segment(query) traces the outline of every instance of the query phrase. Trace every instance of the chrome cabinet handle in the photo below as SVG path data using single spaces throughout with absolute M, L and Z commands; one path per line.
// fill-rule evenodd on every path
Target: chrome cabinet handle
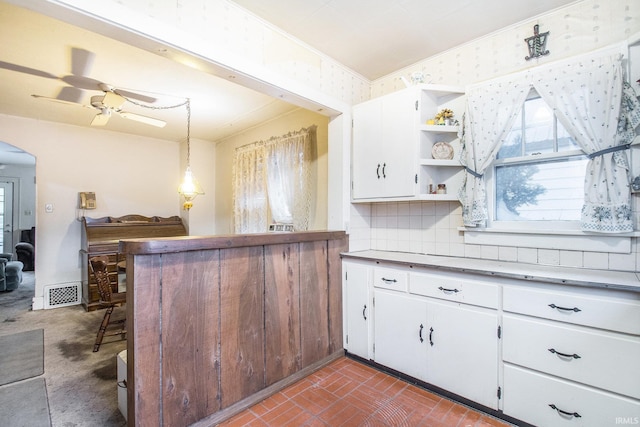
M 430 328 L 429 341 L 431 346 L 435 345 L 434 344 L 433 339 L 432 341 L 432 337 L 434 330 L 432 327 Z
M 382 277 L 381 280 L 386 283 L 395 283 L 398 281 L 395 279 L 389 279 Z
M 377 167 L 376 171 L 377 179 L 380 179 L 380 164 L 378 164 Z
M 419 339 L 421 343 L 425 340 L 423 338 L 422 336 L 422 332 L 424 327 L 421 323 L 420 325 L 419 330 Z
M 365 303 L 362 313 L 364 320 L 367 320 L 366 313 L 367 307 Z
M 565 311 L 569 311 L 578 312 L 582 311 L 582 310 L 576 307 L 570 308 L 558 306 L 552 303 L 552 304 L 547 305 L 553 309 L 556 309 Z
M 386 178 L 386 173 L 385 171 L 386 167 L 386 163 L 383 164 L 382 172 L 383 178 L 387 179 Z
M 574 353 L 575 354 L 568 354 L 559 352 L 553 348 L 549 348 L 548 351 L 561 357 L 568 358 L 578 359 L 582 357 L 578 355 Z
M 444 288 L 441 286 L 437 288 L 444 293 L 457 293 L 461 291 L 455 288 L 453 289 Z
M 566 416 L 568 416 L 576 418 L 581 418 L 581 416 L 579 413 L 575 412 L 570 412 L 562 410 L 555 405 L 556 404 L 549 404 L 549 408 L 550 407 L 558 412 L 558 414 Z

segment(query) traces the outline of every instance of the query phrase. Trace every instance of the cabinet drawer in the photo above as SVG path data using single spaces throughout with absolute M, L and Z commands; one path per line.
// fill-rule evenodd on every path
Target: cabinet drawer
M 380 267 L 374 267 L 374 281 L 373 283 L 375 287 L 400 291 L 407 291 L 408 273 L 399 269 Z
M 503 293 L 503 307 L 505 311 L 524 314 L 565 322 L 595 327 L 610 330 L 640 335 L 640 303 L 637 294 L 632 294 L 636 299 L 625 299 L 603 295 L 598 295 L 577 290 L 569 292 L 544 289 L 534 289 L 517 286 L 505 286 Z
M 478 281 L 454 275 L 431 273 L 412 273 L 409 277 L 409 289 L 411 293 L 452 301 L 492 308 L 497 308 L 499 297 L 498 286 L 494 284 Z
M 640 338 L 594 330 L 590 331 L 584 328 L 531 319 L 525 319 L 509 315 L 503 315 L 503 359 L 509 362 L 632 397 L 640 400 Z
M 548 427 L 563 426 L 590 427 L 613 426 L 631 420 L 631 424 L 637 424 L 640 416 L 640 402 L 596 390 L 591 388 L 530 371 L 517 367 L 506 365 L 504 369 L 504 379 L 503 410 L 505 414 L 534 425 Z

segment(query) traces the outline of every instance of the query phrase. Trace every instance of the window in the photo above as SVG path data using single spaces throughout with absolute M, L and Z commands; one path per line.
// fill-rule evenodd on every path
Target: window
M 499 152 L 488 177 L 493 196 L 490 202 L 490 226 L 498 228 L 547 228 L 578 229 L 584 197 L 584 182 L 587 159 L 579 147 L 560 123 L 549 106 L 532 90 Z

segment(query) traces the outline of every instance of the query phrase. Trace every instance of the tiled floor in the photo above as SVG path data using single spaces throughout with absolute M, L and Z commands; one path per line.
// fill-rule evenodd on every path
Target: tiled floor
M 345 426 L 384 426 L 473 427 L 493 427 L 510 425 L 489 416 L 470 409 L 351 359 L 343 357 L 225 422 L 220 426 L 275 426 L 279 427 L 290 426 L 328 426 L 332 427 Z

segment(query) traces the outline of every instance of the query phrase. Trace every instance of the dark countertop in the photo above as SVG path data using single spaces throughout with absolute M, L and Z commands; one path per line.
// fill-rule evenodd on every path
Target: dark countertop
M 630 272 L 542 265 L 492 260 L 418 254 L 413 253 L 367 250 L 366 251 L 348 252 L 342 254 L 342 258 L 387 262 L 405 265 L 423 266 L 444 271 L 463 272 L 489 276 L 557 284 L 597 288 L 604 288 L 631 291 L 640 293 L 640 278 L 637 272 Z

